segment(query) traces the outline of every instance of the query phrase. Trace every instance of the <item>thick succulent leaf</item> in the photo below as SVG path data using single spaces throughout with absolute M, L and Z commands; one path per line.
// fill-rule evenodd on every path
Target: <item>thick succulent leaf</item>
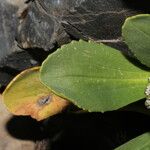
M 129 104 L 138 100 L 145 97 L 144 92 L 147 85 L 150 72 L 141 69 L 133 64 L 127 59 L 123 56 L 121 52 L 117 50 L 107 46 L 103 44 L 99 44 L 92 42 L 78 41 L 74 41 L 67 45 L 66 45 L 59 49 L 48 57 L 42 65 L 40 77 L 42 82 L 51 89 L 55 93 L 70 100 L 79 107 L 86 110 L 91 111 L 98 111 L 102 112 L 107 111 L 114 110 Z
M 116 150 L 149 150 L 150 148 L 150 133 L 148 133 L 150 132 L 146 133 L 135 138 L 126 143 L 115 149 Z
M 64 107 L 68 105 L 68 101 L 65 100 L 59 97 L 54 94 L 46 87 L 40 82 L 39 77 L 39 67 L 35 67 L 35 68 L 25 70 L 13 79 L 9 85 L 7 87 L 3 94 L 3 100 L 9 111 L 16 115 L 30 115 L 34 118 L 38 120 L 41 120 L 58 113 L 59 112 L 61 112 Z
M 150 67 L 150 15 L 148 14 L 139 15 L 131 17 L 130 17 L 126 20 L 124 26 L 123 24 L 122 32 L 124 33 L 122 33 L 125 40 L 125 41 L 131 50 L 134 54 L 141 62 L 149 67 Z

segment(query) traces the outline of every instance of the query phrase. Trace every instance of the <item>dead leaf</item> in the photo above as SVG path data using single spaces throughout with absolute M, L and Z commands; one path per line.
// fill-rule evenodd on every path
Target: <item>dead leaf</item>
M 7 107 L 9 111 L 16 115 L 29 115 L 33 118 L 37 119 L 38 121 L 61 112 L 69 103 L 68 101 L 58 96 L 53 93 L 44 85 L 40 82 L 39 75 L 39 68 L 41 67 L 33 67 L 35 68 L 28 69 L 24 71 L 15 77 L 10 83 L 5 90 L 3 94 L 3 97 L 4 103 Z

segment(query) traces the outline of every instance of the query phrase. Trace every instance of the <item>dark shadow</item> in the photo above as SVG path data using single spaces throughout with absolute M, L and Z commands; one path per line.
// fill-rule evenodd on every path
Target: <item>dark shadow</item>
M 130 51 L 129 50 L 127 45 L 122 41 L 114 43 L 108 43 L 106 42 L 102 44 L 105 44 L 111 47 L 116 49 L 117 50 L 121 51 L 123 54 L 127 55 L 131 55 Z
M 70 150 L 84 149 L 88 150 L 95 149 L 102 149 L 111 150 L 126 142 L 135 137 L 143 133 L 150 131 L 150 118 L 149 116 L 138 113 L 127 111 L 113 111 L 115 112 L 99 113 L 67 113 L 63 113 L 49 118 L 41 122 L 37 122 L 29 117 L 14 117 L 9 120 L 6 127 L 10 135 L 16 138 L 25 140 L 40 141 L 45 144 L 43 146 L 47 145 L 47 150 Z
M 16 76 L 20 71 L 14 68 L 8 66 L 5 66 L 1 68 L 0 66 L 0 72 L 4 72 L 9 74 L 13 76 Z
M 130 8 L 134 10 L 140 11 L 140 10 L 144 13 L 149 13 L 150 11 L 150 1 L 148 0 L 143 0 L 141 1 L 137 0 L 139 1 L 135 0 L 123 0 L 123 1 L 127 6 L 127 8 Z
M 146 108 L 145 104 L 146 98 L 144 98 L 142 99 L 137 101 L 126 106 L 119 109 L 121 111 L 126 111 L 137 112 L 142 114 L 149 115 L 150 117 L 150 110 Z
M 6 86 L 13 78 L 13 77 L 17 75 L 20 71 L 11 67 L 7 66 L 3 66 L 5 67 L 0 67 L 0 84 L 1 82 L 0 93 L 2 93 L 3 92 Z
M 46 59 L 48 55 L 54 51 L 56 49 L 54 49 L 50 51 L 44 51 L 43 49 L 39 48 L 36 48 L 32 49 L 23 49 L 28 52 L 30 56 L 40 64 Z
M 0 89 L 0 93 L 4 93 L 2 92 L 4 91 L 6 87 L 5 86 L 1 86 Z
M 83 31 L 79 29 L 75 26 L 72 26 L 74 25 L 68 22 L 63 23 L 65 22 L 61 22 L 61 24 L 64 28 L 65 31 L 69 36 L 71 40 L 76 40 L 77 41 L 81 39 L 87 41 L 88 41 L 88 38 L 81 32 Z
M 0 61 L 0 83 L 2 87 L 0 87 L 0 92 L 4 92 L 3 91 L 10 81 L 18 74 L 22 71 L 28 68 L 41 65 L 41 64 L 48 55 L 51 52 L 47 52 L 42 49 L 38 49 L 38 48 L 36 49 L 29 49 L 19 52 L 17 52 L 12 54 Z
M 66 114 L 62 114 L 49 118 L 44 124 L 44 131 L 47 137 L 46 140 L 48 140 L 47 145 L 47 150 L 64 150 L 62 149 L 68 150 L 87 149 L 85 150 L 98 149 L 103 149 L 110 150 L 115 148 L 129 140 L 147 131 L 150 131 L 150 118 L 147 116 L 139 113 L 129 112 L 109 112 L 104 114 L 100 113 L 92 113 Z
M 42 130 L 41 122 L 37 122 L 37 121 L 29 117 L 14 117 L 16 116 L 13 117 L 8 121 L 6 125 L 6 129 L 7 129 L 10 135 L 16 138 L 24 140 L 31 140 L 33 141 L 42 140 L 44 137 Z
M 19 47 L 25 51 L 27 51 L 30 56 L 40 64 L 42 64 L 42 63 L 47 57 L 47 56 L 57 50 L 59 47 L 56 41 L 55 43 L 54 41 L 53 46 L 52 45 L 49 49 L 45 50 L 42 48 L 37 47 L 31 48 L 25 48 L 27 49 L 22 48 L 19 44 L 18 47 Z M 17 39 L 16 40 L 17 42 Z

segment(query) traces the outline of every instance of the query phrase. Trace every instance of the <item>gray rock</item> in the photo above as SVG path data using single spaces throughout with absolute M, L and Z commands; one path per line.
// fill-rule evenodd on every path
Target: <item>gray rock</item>
M 35 51 L 31 49 L 26 51 L 18 47 L 16 40 L 16 35 L 20 18 L 23 14 L 22 13 L 26 10 L 28 5 L 24 3 L 24 0 L 13 0 L 15 1 L 9 0 L 0 0 L 0 21 L 1 19 L 0 26 L 0 85 L 2 85 L 0 91 L 3 91 L 4 87 L 9 83 L 11 79 L 21 71 L 28 68 L 39 65 L 45 58 L 49 54 L 40 49 L 37 49 L 35 54 Z
M 75 0 L 70 2 L 74 3 L 72 2 L 76 3 L 72 6 L 69 7 L 71 8 L 67 10 L 67 14 L 63 13 L 62 16 L 62 21 L 63 25 L 65 28 L 66 32 L 67 32 L 73 36 L 77 35 L 73 33 L 70 32 L 73 31 L 78 31 L 77 36 L 79 32 L 80 34 L 81 32 L 82 36 L 88 39 L 101 40 L 105 41 L 108 40 L 111 42 L 115 41 L 115 42 L 121 39 L 121 28 L 124 22 L 127 17 L 141 13 L 145 13 L 149 11 L 148 7 L 142 10 L 138 9 L 138 7 L 137 2 L 141 5 L 145 2 L 140 2 L 134 1 L 134 6 L 130 4 L 133 4 L 133 0 L 129 2 L 130 1 L 120 0 L 91 0 L 81 0 L 77 1 Z M 148 0 L 147 3 L 148 5 Z
M 28 53 L 23 51 L 24 52 L 15 52 L 11 54 L 7 57 L 6 56 L 4 60 L 3 58 L 0 64 L 0 83 L 2 86 L 2 90 L 3 88 L 3 87 L 7 85 L 10 81 L 15 76 L 21 71 L 25 69 L 29 68 L 33 66 L 30 61 L 31 60 L 33 59 Z
M 0 92 L 4 90 L 3 89 L 10 81 L 15 76 L 20 72 L 28 68 L 34 67 L 35 66 L 39 66 L 47 56 L 48 54 L 48 52 L 46 52 L 41 49 L 36 49 L 36 52 L 35 49 L 30 49 L 28 50 L 24 50 L 20 52 L 15 52 L 13 53 L 1 60 L 0 65 L 0 83 L 2 86 Z
M 18 42 L 23 48 L 34 47 L 42 48 L 46 50 L 53 48 L 55 43 L 61 45 L 70 41 L 69 39 L 92 39 L 96 41 L 100 41 L 105 43 L 114 43 L 121 42 L 121 28 L 124 22 L 127 17 L 141 13 L 148 13 L 149 11 L 148 5 L 148 1 L 144 0 L 145 1 L 138 2 L 134 0 L 130 1 L 120 0 L 77 0 L 68 1 L 70 0 L 36 0 L 30 4 L 27 15 L 22 23 L 20 23 L 20 27 L 18 33 Z
M 17 27 L 18 22 L 16 14 L 17 10 L 17 7 L 9 4 L 7 1 L 1 0 L 0 1 L 0 60 L 4 57 L 12 52 L 13 52 L 19 49 L 16 45 L 15 40 L 15 35 Z
M 2 1 L 0 5 L 1 9 L 0 18 L 2 21 L 0 24 L 1 39 L 0 46 L 1 47 L 0 56 L 2 57 L 7 54 L 12 53 L 9 51 L 16 51 L 18 48 L 14 42 L 16 37 L 19 45 L 23 48 L 41 48 L 45 50 L 50 50 L 56 47 L 56 45 L 61 45 L 68 42 L 73 39 L 92 39 L 96 41 L 100 41 L 108 43 L 116 43 L 121 41 L 121 27 L 125 19 L 129 16 L 141 13 L 149 13 L 148 2 L 149 1 L 145 0 L 140 2 L 136 2 L 135 0 L 128 1 L 122 0 L 74 0 L 71 1 L 67 0 L 38 0 L 30 1 L 29 5 L 24 4 L 25 0 L 20 1 L 16 0 L 12 2 L 9 0 L 5 1 L 0 0 Z M 17 15 L 15 15 L 19 13 L 19 21 Z M 13 3 L 13 8 L 10 3 Z
M 63 29 L 61 25 L 57 20 L 50 16 L 42 10 L 36 2 L 31 2 L 27 10 L 26 9 L 24 13 L 25 15 L 20 19 L 20 23 L 18 27 L 17 41 L 19 45 L 23 48 L 41 48 L 45 50 L 50 50 L 54 48 L 56 43 L 56 40 L 63 44 L 64 43 L 65 43 L 65 40 L 68 42 L 69 41 L 69 37 Z M 64 41 L 64 42 L 62 42 L 60 41 Z

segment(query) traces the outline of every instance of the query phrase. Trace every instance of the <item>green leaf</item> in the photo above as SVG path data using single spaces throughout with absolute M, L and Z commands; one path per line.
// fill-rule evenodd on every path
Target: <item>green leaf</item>
M 149 67 L 150 67 L 150 15 L 148 14 L 142 14 L 144 15 L 139 15 L 131 17 L 128 18 L 125 22 L 122 29 L 122 33 L 126 43 L 137 58 L 138 59 L 144 64 Z
M 58 113 L 61 112 L 64 107 L 68 105 L 68 101 L 65 100 L 52 93 L 49 89 L 42 84 L 39 79 L 39 67 L 33 67 L 35 68 L 28 69 L 22 72 L 13 79 L 7 87 L 4 92 L 2 96 L 3 96 L 3 100 L 9 111 L 16 115 L 29 115 L 34 118 L 38 120 L 41 120 Z
M 149 132 L 144 134 L 143 134 L 133 139 L 117 148 L 114 150 L 149 150 L 150 148 L 150 133 Z
M 144 92 L 147 85 L 150 72 L 141 69 L 136 66 L 123 56 L 121 52 L 114 49 L 103 44 L 99 44 L 92 42 L 78 41 L 74 41 L 69 44 L 62 47 L 52 54 L 46 59 L 42 65 L 41 69 L 41 73 L 40 77 L 42 82 L 58 95 L 63 97 L 71 101 L 79 107 L 86 110 L 91 111 L 98 111 L 102 112 L 106 111 L 115 110 L 138 100 L 145 97 Z

